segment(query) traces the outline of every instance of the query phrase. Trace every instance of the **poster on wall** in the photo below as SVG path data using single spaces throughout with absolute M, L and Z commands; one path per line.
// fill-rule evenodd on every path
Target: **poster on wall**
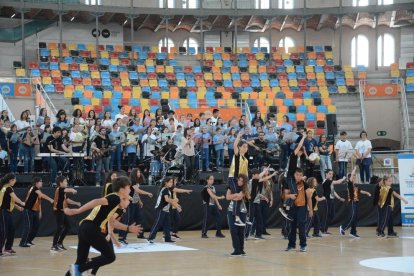
M 14 96 L 14 83 L 0 83 L 0 91 L 3 96 Z
M 400 194 L 408 200 L 408 204 L 404 204 L 404 202 L 401 202 L 401 206 L 402 224 L 404 226 L 414 226 L 414 154 L 399 154 L 398 157 L 399 179 L 400 187 Z

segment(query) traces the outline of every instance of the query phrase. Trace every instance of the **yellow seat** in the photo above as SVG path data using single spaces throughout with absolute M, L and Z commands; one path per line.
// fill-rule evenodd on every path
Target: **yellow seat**
M 86 43 L 86 48 L 89 52 L 90 51 L 96 50 L 96 44 L 89 43 L 87 45 Z
M 132 97 L 133 99 L 137 99 L 141 98 L 141 87 L 135 86 L 134 86 L 132 90 Z
M 58 49 L 54 49 L 50 51 L 50 56 L 55 57 L 60 57 L 60 54 Z
M 329 97 L 329 92 L 327 91 L 323 91 L 319 92 L 321 93 L 321 98 L 324 99 L 328 99 Z
M 305 106 L 308 106 L 313 105 L 313 99 L 304 99 L 303 102 Z
M 406 83 L 409 84 L 410 84 L 414 83 L 414 77 L 407 77 L 406 79 Z
M 153 79 L 149 80 L 149 86 L 152 87 L 157 87 L 158 85 L 158 81 L 156 79 Z
M 298 86 L 298 81 L 296 79 L 293 79 L 289 80 L 289 85 L 290 87 L 294 87 Z
M 79 105 L 81 104 L 77 105 L 74 105 L 73 108 L 74 110 L 79 109 L 82 111 L 83 111 L 83 107 L 84 109 L 83 105 Z
M 328 105 L 327 109 L 328 113 L 334 114 L 335 112 L 336 114 L 336 106 L 334 105 Z
M 233 99 L 228 99 L 227 102 L 227 106 L 231 107 L 235 107 L 237 105 L 237 101 Z
M 347 89 L 346 86 L 338 86 L 338 93 L 347 93 Z
M 289 73 L 294 73 L 295 71 L 295 67 L 293 66 L 287 66 L 286 68 L 286 72 Z
M 64 90 L 64 98 L 72 98 L 73 96 L 73 91 L 69 90 Z
M 258 53 L 254 56 L 256 56 L 256 60 L 264 60 L 264 53 L 260 53 L 262 52 Z
M 111 65 L 116 65 L 117 67 L 120 63 L 120 62 L 118 58 L 111 58 L 110 61 Z
M 257 67 L 255 66 L 249 66 L 248 71 L 249 69 L 249 73 L 257 73 L 258 71 L 257 72 Z
M 261 80 L 261 86 L 264 87 L 269 87 L 270 85 L 270 84 L 269 80 Z
M 166 73 L 174 73 L 174 67 L 172 66 L 166 66 L 165 69 Z
M 231 74 L 229 73 L 223 73 L 223 80 L 231 80 Z
M 80 71 L 89 71 L 88 64 L 80 64 L 79 67 Z
M 306 67 L 305 65 L 305 71 L 306 73 L 310 73 L 314 72 L 314 67 L 312 66 L 307 65 Z
M 168 91 L 164 91 L 162 92 L 161 93 L 161 99 L 169 99 L 170 97 L 170 95 Z
M 316 78 L 319 79 L 325 79 L 325 76 L 324 72 L 319 72 L 317 73 L 316 74 Z
M 159 47 L 157 46 L 152 46 L 151 48 L 151 52 L 154 53 L 158 53 L 159 49 Z
M 274 100 L 272 99 L 266 99 L 265 102 L 265 104 L 267 107 L 275 105 L 274 104 Z
M 47 47 L 49 48 L 47 49 L 53 50 L 54 49 L 58 49 L 58 44 L 54 42 L 49 42 Z
M 107 99 L 111 99 L 112 97 L 112 91 L 106 90 L 105 90 L 103 94 L 103 98 Z
M 186 81 L 184 80 L 178 80 L 177 82 L 177 86 L 180 87 L 186 87 Z
M 325 58 L 328 59 L 333 59 L 333 52 L 331 51 L 327 52 L 325 52 Z
M 207 60 L 213 60 L 213 54 L 211 53 L 205 53 L 204 55 L 204 59 Z
M 267 98 L 267 94 L 264 92 L 262 91 L 258 93 L 258 95 L 259 93 L 258 98 L 261 99 L 265 100 Z
M 395 78 L 400 77 L 400 71 L 398 70 L 391 70 L 390 74 L 391 76 L 391 77 Z
M 282 59 L 285 60 L 291 59 L 290 58 L 290 53 L 283 53 L 282 55 Z
M 76 85 L 74 89 L 77 90 L 82 91 L 86 90 L 84 88 L 84 85 Z
M 241 99 L 245 100 L 249 99 L 249 93 L 247 92 L 242 92 L 241 95 Z
M 100 51 L 99 53 L 101 58 L 109 58 L 109 53 L 106 51 Z
M 272 93 L 275 94 L 281 91 L 280 87 L 278 86 L 274 86 L 276 87 L 272 87 Z
M 213 80 L 213 76 L 212 73 L 204 73 L 204 80 Z
M 77 45 L 74 43 L 70 43 L 67 45 L 67 49 L 70 50 L 68 51 L 75 50 L 77 49 Z
M 92 71 L 91 74 L 91 78 L 94 79 L 100 79 L 101 77 L 100 76 L 100 72 L 98 71 Z
M 125 87 L 130 86 L 130 82 L 129 79 L 122 79 L 121 81 L 121 85 Z
M 219 67 L 221 68 L 223 65 L 223 64 L 222 60 L 215 60 L 214 62 L 214 66 Z
M 353 72 L 351 71 L 346 71 L 345 73 L 345 77 L 346 79 L 350 79 L 354 78 Z
M 350 65 L 344 65 L 343 68 L 344 72 L 352 72 L 352 66 Z
M 197 94 L 197 99 L 201 100 L 199 99 L 205 99 L 205 96 L 206 92 L 204 91 L 198 91 Z
M 17 77 L 25 77 L 26 75 L 26 70 L 23 68 L 17 68 L 15 73 Z
M 154 60 L 152 59 L 146 59 L 145 64 L 147 66 L 154 66 Z
M 97 106 L 101 104 L 101 100 L 98 98 L 92 98 L 91 101 L 91 105 L 93 105 Z
M 42 80 L 42 84 L 47 85 L 47 84 L 51 84 L 52 82 L 52 81 L 51 77 L 43 77 Z

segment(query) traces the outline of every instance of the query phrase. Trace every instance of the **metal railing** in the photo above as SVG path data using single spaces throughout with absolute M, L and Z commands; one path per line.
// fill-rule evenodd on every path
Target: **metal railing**
M 406 94 L 404 80 L 400 78 L 399 77 L 398 81 L 400 89 L 400 99 L 402 118 L 402 129 L 401 127 L 402 133 L 402 143 L 403 149 L 408 149 L 410 145 L 409 136 L 409 130 L 411 127 L 409 111 L 408 110 L 408 106 Z
M 362 120 L 362 127 L 365 131 L 367 129 L 366 126 L 366 114 L 364 101 L 364 97 L 366 80 L 359 80 L 359 95 L 361 112 Z
M 40 81 L 40 79 L 36 79 L 35 89 L 36 93 L 36 105 L 39 107 L 46 108 L 47 112 L 47 113 L 51 118 L 55 118 L 58 111 L 50 98 L 46 92 L 43 86 Z

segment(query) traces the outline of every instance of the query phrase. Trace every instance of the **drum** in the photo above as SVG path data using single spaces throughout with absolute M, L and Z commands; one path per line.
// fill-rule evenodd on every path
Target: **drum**
M 149 172 L 151 176 L 155 177 L 159 177 L 160 175 L 160 161 L 153 159 L 152 159 L 150 163 L 150 170 Z
M 320 159 L 320 158 L 319 154 L 314 152 L 315 153 L 311 153 L 308 158 L 311 163 L 319 163 Z
M 182 165 L 179 166 L 177 165 L 169 167 L 166 171 L 166 176 L 169 177 L 176 177 L 178 179 L 177 182 L 177 183 L 181 182 L 182 179 L 184 174 L 184 169 Z

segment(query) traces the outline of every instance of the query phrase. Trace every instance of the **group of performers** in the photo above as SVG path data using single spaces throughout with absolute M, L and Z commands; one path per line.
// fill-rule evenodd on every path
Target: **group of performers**
M 307 238 L 313 227 L 313 238 L 331 234 L 328 228 L 335 213 L 334 206 L 335 199 L 348 202 L 349 215 L 340 226 L 340 234 L 344 236 L 348 229 L 352 238 L 360 238 L 357 232 L 358 202 L 372 196 L 357 185 L 355 179 L 356 167 L 346 176 L 334 181 L 332 170 L 326 169 L 322 185 L 323 193 L 317 192 L 318 180 L 314 177 L 306 177 L 302 168 L 305 152 L 303 145 L 306 135 L 299 136 L 295 142 L 295 149 L 289 157 L 286 171 L 277 172 L 271 170 L 269 166 L 249 171 L 248 142 L 242 139 L 244 132 L 238 132 L 233 144 L 234 153 L 230 167 L 228 181 L 228 188 L 225 195 L 218 195 L 214 187 L 214 176 L 208 176 L 206 185 L 202 191 L 202 197 L 205 208 L 201 238 L 207 238 L 209 216 L 214 216 L 216 223 L 216 238 L 224 238 L 221 227 L 222 200 L 228 200 L 227 217 L 233 248 L 232 256 L 241 256 L 246 255 L 245 241 L 252 236 L 256 239 L 263 239 L 263 235 L 269 234 L 266 230 L 266 221 L 263 217 L 269 207 L 274 205 L 272 186 L 273 179 L 277 178 L 281 189 L 281 206 L 279 210 L 286 220 L 281 234 L 288 240 L 287 252 L 296 249 L 297 232 L 299 236 L 299 251 L 303 252 L 307 251 Z M 66 250 L 63 243 L 69 228 L 68 217 L 92 210 L 81 222 L 78 231 L 79 238 L 76 262 L 71 265 L 67 275 L 80 275 L 87 270 L 91 270 L 90 275 L 96 275 L 99 268 L 113 262 L 115 258 L 113 245 L 119 246 L 128 244 L 126 235 L 131 232 L 139 238 L 144 238 L 142 226 L 142 195 L 153 197 L 151 193 L 142 190 L 140 186 L 144 180 L 142 172 L 136 168 L 131 171 L 130 177 L 121 176 L 116 172 L 110 173 L 103 188 L 103 196 L 83 204 L 68 198 L 68 194 L 76 195 L 76 189 L 68 187 L 67 177 L 59 176 L 55 179 L 57 185 L 53 199 L 42 193 L 42 179 L 34 178 L 24 200 L 19 199 L 14 192 L 13 187 L 17 181 L 13 173 L 5 174 L 0 183 L 0 256 L 9 256 L 17 253 L 13 250 L 14 228 L 11 212 L 15 209 L 23 212 L 24 220 L 23 232 L 19 246 L 23 248 L 33 246 L 42 212 L 40 200 L 44 199 L 52 203 L 56 221 L 56 228 L 50 252 L 61 252 Z M 173 243 L 180 239 L 178 233 L 181 208 L 177 194 L 184 193 L 188 194 L 193 191 L 177 187 L 177 178 L 167 176 L 162 179 L 155 206 L 156 216 L 147 240 L 151 244 L 155 242 L 158 229 L 162 226 L 164 234 L 163 238 L 165 243 Z M 391 188 L 391 177 L 383 177 L 377 185 L 374 196 L 374 203 L 378 210 L 378 220 L 377 235 L 385 238 L 385 226 L 388 229 L 387 237 L 398 236 L 393 229 L 392 218 L 395 197 L 407 203 L 405 199 Z M 335 192 L 335 186 L 343 183 L 347 185 L 347 199 L 343 198 Z M 325 202 L 325 216 L 320 223 L 318 212 L 318 204 Z M 88 254 L 91 246 L 100 252 L 100 256 L 89 259 Z M 78 206 L 73 210 L 69 205 Z M 119 236 L 115 236 L 116 229 Z

